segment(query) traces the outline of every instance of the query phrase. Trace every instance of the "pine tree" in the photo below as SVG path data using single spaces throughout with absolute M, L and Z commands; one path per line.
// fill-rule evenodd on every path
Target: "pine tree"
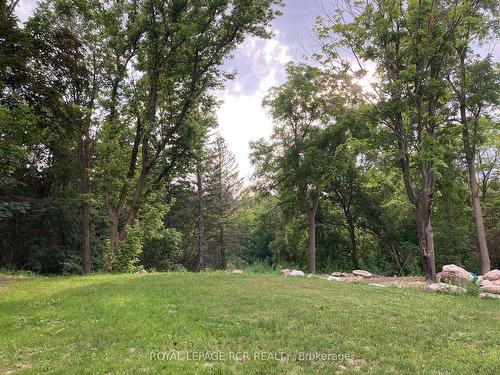
M 234 215 L 239 207 L 241 188 L 242 190 L 242 180 L 239 176 L 237 164 L 234 156 L 229 149 L 227 144 L 221 136 L 217 135 L 210 148 L 208 154 L 206 180 L 205 188 L 206 192 L 207 220 L 206 226 L 208 234 L 207 238 L 214 249 L 218 249 L 218 254 L 213 258 L 218 259 L 218 267 L 222 269 L 226 268 L 227 262 L 227 250 L 237 244 L 237 236 L 234 219 Z

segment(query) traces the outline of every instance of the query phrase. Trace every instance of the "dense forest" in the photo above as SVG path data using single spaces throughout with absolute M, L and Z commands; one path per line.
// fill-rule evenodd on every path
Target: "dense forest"
M 217 132 L 217 91 L 236 75 L 223 67 L 246 37 L 270 38 L 272 21 L 286 10 L 280 0 L 41 0 L 25 24 L 15 17 L 16 0 L 0 0 L 0 268 L 50 274 L 152 271 L 192 271 L 248 267 L 265 270 L 293 267 L 317 274 L 362 268 L 382 275 L 423 275 L 433 280 L 442 264 L 454 263 L 481 274 L 500 265 L 500 125 L 499 121 L 500 65 L 480 48 L 498 36 L 498 2 L 486 0 L 339 1 L 335 9 L 318 15 L 313 32 L 321 49 L 306 60 L 286 65 L 287 80 L 270 90 L 262 104 L 275 123 L 271 137 L 251 143 L 252 179 L 243 180 L 227 143 Z M 369 86 L 361 83 L 373 66 L 375 71 Z

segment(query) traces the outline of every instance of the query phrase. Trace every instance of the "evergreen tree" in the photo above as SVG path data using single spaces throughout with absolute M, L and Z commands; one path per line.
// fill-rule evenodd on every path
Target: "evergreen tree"
M 233 154 L 229 149 L 227 144 L 221 136 L 217 135 L 213 141 L 208 152 L 207 161 L 207 169 L 205 190 L 206 192 L 207 216 L 207 226 L 208 236 L 210 243 L 217 251 L 218 267 L 225 270 L 227 263 L 227 258 L 228 250 L 233 249 L 238 246 L 239 241 L 235 216 L 240 205 L 242 186 L 242 180 L 239 176 L 238 167 Z

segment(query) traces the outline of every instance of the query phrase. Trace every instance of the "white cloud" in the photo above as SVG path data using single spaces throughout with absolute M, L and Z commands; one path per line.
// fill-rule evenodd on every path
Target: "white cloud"
M 252 169 L 249 158 L 250 149 L 249 142 L 271 135 L 273 126 L 272 121 L 262 106 L 262 100 L 270 88 L 280 83 L 280 78 L 284 72 L 284 65 L 291 60 L 289 48 L 276 39 L 265 40 L 265 41 L 252 38 L 244 43 L 240 48 L 238 54 L 252 59 L 252 65 L 258 68 L 252 71 L 252 79 L 258 82 L 257 89 L 250 93 L 245 94 L 245 90 L 238 81 L 238 76 L 231 88 L 219 93 L 218 97 L 223 100 L 223 104 L 219 108 L 217 114 L 219 125 L 218 132 L 224 137 L 235 156 L 242 176 L 247 180 L 251 177 Z
M 266 90 L 259 90 L 251 95 L 233 95 L 225 92 L 222 98 L 224 102 L 220 107 L 217 114 L 219 125 L 218 131 L 226 140 L 231 150 L 235 155 L 239 168 L 240 172 L 245 179 L 250 178 L 252 170 L 249 158 L 249 142 L 264 137 L 270 136 L 272 129 L 272 121 L 261 106 L 263 97 L 265 96 Z M 272 70 L 267 77 L 260 82 L 266 82 L 262 87 L 268 86 L 273 80 L 274 73 Z

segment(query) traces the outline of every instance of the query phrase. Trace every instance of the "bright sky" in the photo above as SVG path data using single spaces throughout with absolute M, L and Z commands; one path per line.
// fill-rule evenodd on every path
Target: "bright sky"
M 283 15 L 273 22 L 274 38 L 267 40 L 249 38 L 238 49 L 233 59 L 227 63 L 227 68 L 237 70 L 237 75 L 234 81 L 228 83 L 225 91 L 219 94 L 223 102 L 218 112 L 219 132 L 225 138 L 236 157 L 242 176 L 248 180 L 251 176 L 252 170 L 249 158 L 249 142 L 270 135 L 272 131 L 272 121 L 261 105 L 262 100 L 270 88 L 283 82 L 285 78 L 285 64 L 291 61 L 299 61 L 303 59 L 303 55 L 308 54 L 314 49 L 315 44 L 312 31 L 315 16 L 321 13 L 317 5 L 317 0 L 285 0 L 287 6 L 282 9 Z
M 315 16 L 323 14 L 319 4 L 322 0 L 284 0 L 286 7 L 282 9 L 284 14 L 273 22 L 274 37 L 268 40 L 249 38 L 237 49 L 233 59 L 226 63 L 227 70 L 237 70 L 237 75 L 235 79 L 227 84 L 226 89 L 218 94 L 223 103 L 218 110 L 219 132 L 227 141 L 231 150 L 235 155 L 242 175 L 247 181 L 251 176 L 252 170 L 249 158 L 249 142 L 270 135 L 272 131 L 272 122 L 261 105 L 262 100 L 269 88 L 283 82 L 285 75 L 284 66 L 288 61 L 303 61 L 303 56 L 309 54 L 317 48 L 312 32 Z M 20 0 L 17 13 L 22 22 L 27 19 L 33 10 L 36 0 Z M 500 54 L 500 49 L 494 43 L 481 47 L 482 52 L 491 52 L 497 59 Z M 328 4 L 328 0 L 323 1 Z

